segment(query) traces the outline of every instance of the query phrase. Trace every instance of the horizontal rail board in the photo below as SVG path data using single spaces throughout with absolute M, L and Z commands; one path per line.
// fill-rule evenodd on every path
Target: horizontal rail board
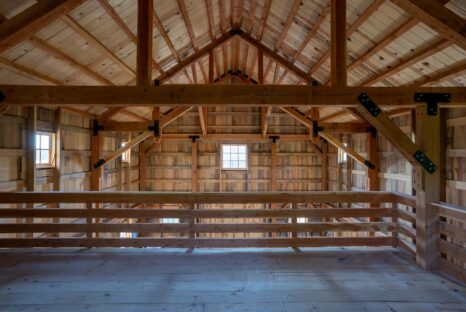
M 224 248 L 267 247 L 313 247 L 336 246 L 389 246 L 393 245 L 394 237 L 380 237 L 346 238 L 336 237 L 330 238 L 326 237 L 324 238 L 282 238 L 260 239 L 198 239 L 156 238 L 120 239 L 86 238 L 31 238 L 22 239 L 18 238 L 4 239 L 0 239 L 0 248 L 50 247 L 161 247 L 184 248 Z
M 149 233 L 153 232 L 176 233 L 180 232 L 185 233 L 189 232 L 204 233 L 232 233 L 243 232 L 254 233 L 277 232 L 313 232 L 336 231 L 365 232 L 375 232 L 379 231 L 388 232 L 396 231 L 396 226 L 392 223 L 384 223 L 375 222 L 371 223 L 309 223 L 287 224 L 185 224 L 149 224 L 145 223 L 131 224 L 26 224 L 4 224 L 0 225 L 0 233 L 29 233 L 52 232 L 68 233 L 79 232 L 140 232 Z
M 331 203 L 335 202 L 354 203 L 389 203 L 397 201 L 396 197 L 390 192 L 325 192 L 320 192 L 251 192 L 235 193 L 231 192 L 225 193 L 194 193 L 178 192 L 174 193 L 146 192 L 81 192 L 77 193 L 59 192 L 0 192 L 0 203 L 147 203 L 181 203 L 185 204 L 206 203 L 289 203 L 293 202 L 300 203 Z
M 444 240 L 438 240 L 438 245 L 440 252 L 447 254 L 451 257 L 458 261 L 462 263 L 466 263 L 466 248 L 446 241 Z
M 445 235 L 454 239 L 459 243 L 466 243 L 466 228 L 461 228 L 457 226 L 444 222 L 440 221 L 439 226 L 440 234 L 441 234 Z
M 297 209 L 272 209 L 268 210 L 262 209 L 209 209 L 204 210 L 160 209 L 94 209 L 40 208 L 28 209 L 20 208 L 16 209 L 0 209 L 0 218 L 107 218 L 210 218 L 257 218 L 280 217 L 312 217 L 321 218 L 344 217 L 389 217 L 394 215 L 394 210 L 390 208 L 319 208 Z
M 398 215 L 398 219 L 399 218 L 412 223 L 415 224 L 416 222 L 416 217 L 415 213 L 410 212 L 405 210 L 399 209 L 397 211 Z
M 416 198 L 415 196 L 397 192 L 394 192 L 392 193 L 398 203 L 412 207 L 415 207 L 416 205 Z

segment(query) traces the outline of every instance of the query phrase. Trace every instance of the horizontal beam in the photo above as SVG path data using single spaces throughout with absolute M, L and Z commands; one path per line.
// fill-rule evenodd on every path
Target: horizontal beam
M 288 247 L 292 246 L 301 247 L 345 246 L 391 246 L 396 238 L 390 237 L 328 237 L 322 238 L 315 237 L 313 238 L 286 238 L 264 239 L 216 239 L 164 238 L 111 239 L 103 238 L 91 238 L 87 239 L 79 238 L 41 238 L 19 239 L 15 238 L 9 239 L 0 239 L 0 248 L 46 247 L 162 247 L 185 248 L 195 247 L 196 248 L 229 248 L 252 247 Z
M 279 232 L 315 232 L 338 231 L 361 232 L 395 232 L 397 227 L 394 223 L 373 222 L 365 223 L 333 223 L 328 223 L 264 224 L 227 224 L 223 223 L 217 224 L 213 223 L 209 224 L 196 224 L 182 223 L 174 224 L 152 223 L 122 224 L 107 224 L 103 223 L 95 224 L 79 224 L 73 223 L 51 224 L 2 224 L 0 227 L 0 233 L 48 233 L 53 232 L 68 233 L 97 232 L 114 233 L 118 232 L 171 233 L 186 233 L 190 232 L 201 233 L 256 233 Z
M 25 209 L 0 209 L 0 218 L 142 218 L 146 219 L 151 218 L 260 218 L 281 217 L 285 218 L 294 217 L 321 218 L 368 217 L 389 217 L 395 215 L 396 210 L 389 208 L 337 208 L 333 209 L 323 208 L 299 209 L 274 209 L 270 210 L 260 209 L 214 209 L 202 210 L 168 209 L 68 209 L 45 208 Z
M 247 106 L 275 106 L 294 107 L 311 105 L 318 106 L 356 107 L 360 105 L 357 98 L 361 93 L 366 93 L 380 106 L 416 106 L 420 104 L 414 101 L 414 93 L 449 93 L 451 97 L 451 103 L 441 103 L 440 107 L 466 107 L 466 88 L 456 87 L 312 87 L 301 85 L 167 85 L 147 87 L 129 86 L 34 86 L 0 85 L 0 91 L 5 97 L 3 103 L 19 105 L 93 105 L 138 107 L 145 106 L 220 106 L 224 105 Z
M 135 131 L 133 132 L 142 131 L 148 131 L 148 127 L 153 126 L 153 122 L 121 122 L 109 121 L 101 124 L 103 127 L 102 131 Z M 361 123 L 356 123 L 353 122 L 349 123 L 323 123 L 318 125 L 325 128 L 325 130 L 341 133 L 364 133 L 369 131 L 368 127 Z M 162 119 L 161 124 L 162 127 L 168 125 L 168 120 L 173 121 L 174 119 L 170 120 L 164 116 Z M 312 128 L 312 123 L 309 119 L 306 125 L 308 128 Z M 256 135 L 251 134 L 252 138 Z M 273 134 L 274 136 L 278 136 L 278 134 Z M 306 135 L 307 139 L 309 138 L 309 135 Z M 186 111 L 182 112 L 186 114 Z M 233 138 L 235 137 L 233 134 Z
M 61 192 L 0 192 L 0 203 L 182 203 L 186 204 L 203 203 L 288 203 L 292 202 L 305 203 L 337 202 L 354 203 L 362 203 L 369 202 L 374 203 L 395 202 L 395 196 L 389 192 L 275 192 L 221 193 L 201 193 L 175 192 L 171 193 L 165 192 L 161 193 L 153 192 L 81 192 L 77 193 Z

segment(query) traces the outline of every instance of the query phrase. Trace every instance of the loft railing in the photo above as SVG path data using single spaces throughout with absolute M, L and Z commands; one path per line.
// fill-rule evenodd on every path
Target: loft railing
M 465 282 L 466 282 L 466 209 L 463 207 L 442 203 L 433 203 L 438 208 L 439 224 L 439 235 L 438 246 L 440 254 L 439 262 L 439 266 L 441 270 Z
M 75 193 L 53 192 L 36 192 L 32 193 L 0 193 L 0 247 L 184 247 L 188 248 L 205 247 L 295 247 L 332 246 L 397 246 L 400 241 L 408 241 L 411 231 L 400 230 L 406 224 L 400 225 L 397 220 L 411 220 L 412 216 L 405 207 L 414 206 L 412 198 L 388 192 L 345 192 L 251 193 L 164 193 L 142 192 L 83 192 Z M 176 220 L 181 223 L 160 223 L 165 220 Z M 238 204 L 246 204 L 247 208 L 238 209 Z M 136 208 L 126 208 L 136 202 Z

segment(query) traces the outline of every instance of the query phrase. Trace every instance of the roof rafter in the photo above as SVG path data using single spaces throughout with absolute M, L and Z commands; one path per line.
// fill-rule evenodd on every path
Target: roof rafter
M 384 3 L 384 0 L 376 0 L 370 4 L 368 7 L 353 23 L 346 31 L 346 37 L 351 36 L 353 32 L 357 30 L 358 27 L 364 23 L 367 19 L 369 17 Z M 312 66 L 308 72 L 308 75 L 312 75 L 319 67 L 327 61 L 331 53 L 331 49 L 328 49 L 316 63 Z
M 16 16 L 3 22 L 0 27 L 0 52 L 23 41 L 28 38 L 34 33 L 57 20 L 64 14 L 67 14 L 84 2 L 84 0 L 51 0 L 47 1 L 39 1 Z
M 35 46 L 44 51 L 55 58 L 67 64 L 73 68 L 85 74 L 91 78 L 95 80 L 104 85 L 113 85 L 113 83 L 95 72 L 91 70 L 86 66 L 77 62 L 77 61 L 66 54 L 57 48 L 56 48 L 40 38 L 36 36 L 32 36 L 29 41 Z
M 392 0 L 392 2 L 415 18 L 424 23 L 444 37 L 466 50 L 466 20 L 445 7 L 442 2 L 434 0 Z
M 125 63 L 117 57 L 116 58 L 115 54 L 106 47 L 95 37 L 88 31 L 82 26 L 68 15 L 61 16 L 61 20 L 71 28 L 79 35 L 89 42 L 95 47 L 103 54 L 128 73 L 133 76 L 136 76 L 136 72 L 132 69 Z
M 194 50 L 197 51 L 199 50 L 196 38 L 193 29 L 189 15 L 186 5 L 185 0 L 177 0 L 178 5 L 186 27 L 188 34 L 189 37 Z
M 204 56 L 212 50 L 220 46 L 223 46 L 223 44 L 234 36 L 230 33 L 227 33 L 210 44 L 199 50 L 178 64 L 169 69 L 166 73 L 158 78 L 162 84 L 163 83 L 173 77 L 180 72 L 187 68 L 192 63 L 196 61 L 200 58 Z
M 386 70 L 377 74 L 376 76 L 369 79 L 361 84 L 364 86 L 369 86 L 381 81 L 421 61 L 422 60 L 427 58 L 442 50 L 451 45 L 451 42 L 445 39 L 440 40 L 434 40 L 434 42 L 428 45 L 424 48 L 398 63 Z
M 294 0 L 294 2 L 291 8 L 291 10 L 286 22 L 285 23 L 275 45 L 275 51 L 279 50 L 284 40 L 287 35 L 290 28 L 294 19 L 296 16 L 301 5 L 301 0 Z
M 98 0 L 100 4 L 104 9 L 106 12 L 119 27 L 136 46 L 137 44 L 137 38 L 136 36 L 115 10 L 110 4 L 107 0 Z M 164 73 L 164 72 L 160 65 L 156 62 L 154 58 L 152 56 L 152 64 L 154 68 L 162 74 Z

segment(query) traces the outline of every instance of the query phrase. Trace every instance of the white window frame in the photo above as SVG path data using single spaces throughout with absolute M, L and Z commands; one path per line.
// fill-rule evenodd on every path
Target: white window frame
M 35 148 L 36 158 L 35 163 L 37 168 L 50 168 L 55 166 L 55 133 L 51 132 L 40 131 L 36 131 L 35 136 Z M 50 137 L 49 138 L 49 149 L 41 148 L 40 143 L 37 142 L 37 137 L 44 136 Z M 48 153 L 49 161 L 46 163 L 40 163 L 40 156 L 41 152 L 39 151 L 47 151 L 48 149 Z M 39 157 L 37 157 L 38 151 L 39 153 Z
M 236 170 L 243 171 L 248 170 L 248 145 L 246 144 L 240 143 L 236 144 L 230 143 L 224 144 L 223 142 L 221 145 L 221 161 L 220 159 L 221 165 L 221 169 L 224 170 Z M 245 148 L 245 167 L 236 168 L 226 167 L 224 165 L 224 146 L 238 146 L 236 147 L 244 146 Z
M 348 155 L 342 148 L 338 148 L 338 164 L 344 164 L 348 163 Z M 347 147 L 348 147 L 348 145 L 347 143 L 343 143 L 344 146 Z
M 123 164 L 124 163 L 129 163 L 130 161 L 131 153 L 131 149 L 129 149 L 121 154 Z M 127 146 L 125 145 L 128 144 L 128 142 L 122 142 L 121 147 Z
M 160 220 L 162 224 L 176 224 L 180 223 L 180 219 L 178 218 L 163 218 Z

